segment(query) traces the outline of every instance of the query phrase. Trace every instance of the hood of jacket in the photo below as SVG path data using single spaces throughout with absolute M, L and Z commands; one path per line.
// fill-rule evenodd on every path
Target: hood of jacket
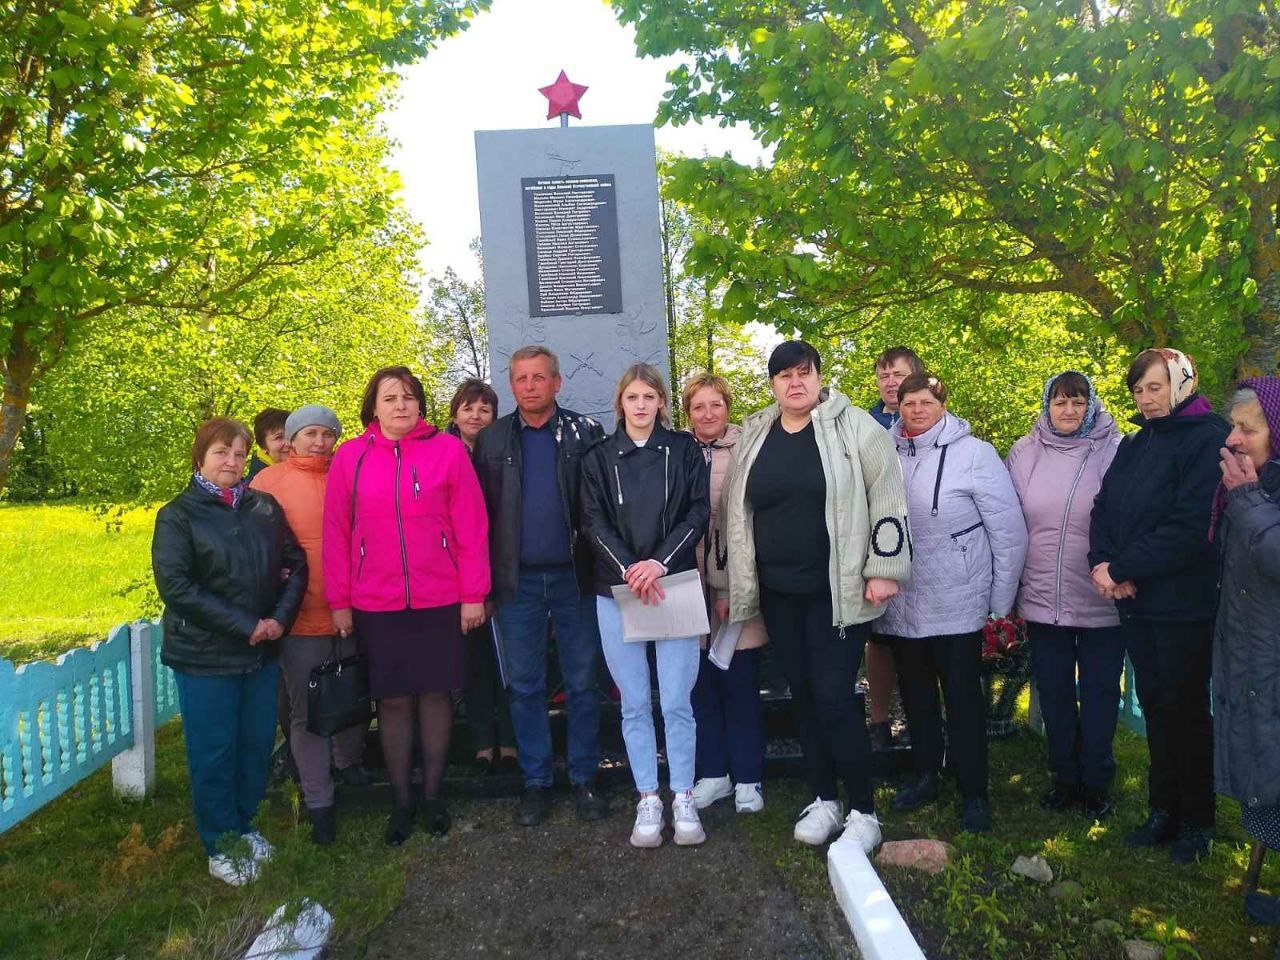
M 900 453 L 907 451 L 909 455 L 914 455 L 914 450 L 923 447 L 938 447 L 950 444 L 971 435 L 971 427 L 967 420 L 945 411 L 943 417 L 932 428 L 917 436 L 907 438 L 904 434 L 904 423 L 901 419 L 890 428 L 890 433 Z
M 1092 505 L 1121 440 L 1114 418 L 1100 407 L 1088 435 L 1064 437 L 1052 429 L 1045 414 L 1040 417 L 1030 433 L 1018 441 L 1010 451 L 1006 462 L 1023 510 L 1029 538 L 1027 556 L 1020 580 L 1017 609 L 1023 617 L 1036 622 L 1086 628 L 1108 627 L 1120 622 L 1114 603 L 1098 594 L 1092 585 L 1088 555 Z

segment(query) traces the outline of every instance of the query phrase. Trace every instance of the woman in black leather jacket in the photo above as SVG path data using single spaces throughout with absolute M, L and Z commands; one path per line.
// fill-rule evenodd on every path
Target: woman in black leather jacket
M 251 823 L 264 798 L 274 734 L 279 669 L 277 644 L 297 614 L 308 580 L 306 557 L 290 531 L 281 508 L 271 496 L 249 488 L 243 475 L 250 442 L 249 430 L 237 421 L 216 417 L 198 428 L 192 452 L 193 475 L 189 487 L 158 511 L 152 547 L 152 561 L 157 590 L 165 605 L 161 659 L 176 672 L 197 830 L 208 854 L 210 875 L 236 886 L 256 878 L 259 864 L 270 858 L 273 849 Z M 226 840 L 242 837 L 247 843 L 226 847 Z
M 705 837 L 692 796 L 695 762 L 695 724 L 690 698 L 699 668 L 699 636 L 649 641 L 624 641 L 620 611 L 611 588 L 625 583 L 635 596 L 648 603 L 662 603 L 664 596 L 658 577 L 696 569 L 696 548 L 709 518 L 708 469 L 693 437 L 669 430 L 668 396 L 661 373 L 645 363 L 627 368 L 615 391 L 616 432 L 587 451 L 582 464 L 582 524 L 595 552 L 594 580 L 603 653 L 622 698 L 622 729 L 635 785 L 640 797 L 631 843 L 639 847 L 655 847 L 662 843 L 663 805 L 658 795 L 657 760 L 647 648 L 654 643 L 672 798 L 672 821 L 677 845 L 701 844 Z

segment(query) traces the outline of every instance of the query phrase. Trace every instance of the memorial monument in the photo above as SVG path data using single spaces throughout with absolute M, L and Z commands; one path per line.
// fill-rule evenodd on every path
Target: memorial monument
M 525 344 L 543 344 L 559 355 L 563 382 L 560 399 L 564 406 L 599 418 L 608 430 L 613 428 L 612 393 L 623 368 L 635 362 L 651 363 L 667 374 L 667 340 L 654 131 L 650 124 L 568 127 L 568 116 L 581 117 L 578 101 L 588 87 L 572 83 L 562 70 L 556 82 L 540 90 L 548 99 L 548 119 L 561 118 L 559 127 L 475 132 L 491 376 L 504 413 L 513 407 L 507 377 L 510 352 Z

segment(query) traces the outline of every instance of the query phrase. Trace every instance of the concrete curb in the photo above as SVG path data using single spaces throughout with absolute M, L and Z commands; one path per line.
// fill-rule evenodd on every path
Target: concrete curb
M 853 932 L 860 951 L 865 960 L 927 960 L 867 857 L 858 844 L 835 841 L 828 849 L 828 873 L 836 897 Z
M 268 920 L 259 936 L 252 943 L 242 960 L 315 960 L 320 956 L 332 933 L 333 920 L 330 914 L 316 901 L 304 900 L 292 921 L 287 918 L 287 905 L 281 905 Z

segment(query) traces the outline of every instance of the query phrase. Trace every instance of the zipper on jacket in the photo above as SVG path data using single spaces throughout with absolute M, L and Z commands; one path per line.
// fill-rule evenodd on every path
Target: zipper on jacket
M 394 483 L 394 504 L 399 536 L 399 541 L 404 579 L 404 588 L 406 609 L 410 607 L 411 603 L 408 563 L 400 501 L 400 481 L 402 461 L 400 442 L 395 441 L 394 446 L 396 461 L 396 467 Z
M 841 584 L 841 566 L 839 548 L 839 531 L 838 526 L 834 531 L 828 530 L 836 573 L 833 593 L 833 603 L 840 639 L 845 639 L 844 600 L 840 592 Z M 827 505 L 838 500 L 838 496 L 835 491 L 836 481 L 834 469 L 830 469 L 827 496 L 828 504 L 824 506 L 824 520 Z M 825 431 L 822 435 L 822 445 L 826 451 L 829 464 L 835 464 Z M 814 423 L 815 437 L 818 433 L 818 425 Z
M 668 531 L 669 485 L 670 447 L 668 445 L 664 447 L 664 505 L 662 515 L 663 538 L 667 537 Z
M 663 566 L 669 567 L 671 560 L 675 555 L 684 545 L 693 534 L 694 531 L 690 530 L 686 534 L 671 552 L 662 562 Z
M 411 466 L 411 475 L 413 490 L 413 494 L 415 501 L 419 499 L 420 489 L 417 473 L 416 465 Z
M 455 569 L 457 568 L 457 563 L 449 547 L 445 533 L 442 529 L 441 534 L 441 539 L 442 547 L 448 556 Z
M 364 538 L 361 538 L 359 549 L 359 559 L 357 571 L 357 579 L 359 579 L 362 574 L 363 566 L 366 554 Z
M 1074 479 L 1067 498 L 1061 526 L 1057 552 L 1055 576 L 1055 595 L 1054 624 L 1058 625 L 1061 613 L 1061 576 L 1066 534 L 1070 512 L 1075 493 L 1087 463 L 1089 455 L 1092 451 L 1092 444 L 1081 462 Z
M 626 569 L 601 538 L 598 535 L 596 538 L 597 542 L 600 546 L 619 567 L 621 574 L 625 577 Z
M 936 517 L 938 514 L 938 509 L 940 490 L 948 447 L 945 444 L 940 447 L 941 454 L 934 487 L 932 503 L 931 516 Z
M 983 526 L 983 523 L 980 519 L 979 521 L 960 531 L 949 534 L 952 539 L 956 539 Z
M 613 467 L 615 475 L 615 479 L 617 490 L 617 501 L 620 506 L 623 505 L 624 501 L 618 464 L 616 462 Z

